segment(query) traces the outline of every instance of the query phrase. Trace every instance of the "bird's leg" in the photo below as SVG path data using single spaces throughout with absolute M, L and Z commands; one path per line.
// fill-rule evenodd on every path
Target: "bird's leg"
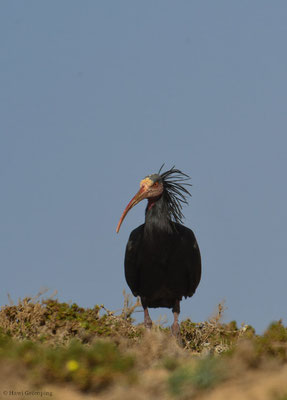
M 147 306 L 145 309 L 144 307 L 144 324 L 146 328 L 151 329 L 152 325 L 152 321 L 149 314 Z
M 174 321 L 171 327 L 172 334 L 176 337 L 180 337 L 180 329 L 178 321 L 178 319 L 180 311 L 180 301 L 178 300 L 176 300 L 175 304 L 172 310 L 174 317 Z

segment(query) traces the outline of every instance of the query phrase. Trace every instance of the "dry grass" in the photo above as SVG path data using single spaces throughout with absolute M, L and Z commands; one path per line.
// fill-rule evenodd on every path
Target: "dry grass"
M 57 345 L 68 343 L 74 338 L 78 339 L 83 343 L 88 343 L 92 342 L 94 338 L 100 337 L 127 338 L 131 340 L 135 339 L 140 336 L 143 329 L 132 325 L 132 319 L 130 316 L 138 304 L 130 305 L 126 299 L 122 313 L 117 316 L 114 312 L 107 309 L 102 305 L 84 309 L 76 304 L 60 303 L 53 298 L 41 299 L 41 292 L 33 298 L 26 298 L 19 300 L 17 305 L 13 305 L 5 306 L 0 309 L 0 328 L 14 338 L 22 340 L 27 339 L 35 341 Z
M 195 323 L 187 319 L 181 323 L 181 345 L 170 335 L 170 330 L 155 323 L 151 331 L 146 331 L 141 324 L 135 325 L 131 314 L 140 306 L 139 300 L 133 303 L 130 297 L 124 293 L 124 308 L 117 313 L 108 310 L 102 305 L 84 309 L 75 304 L 60 303 L 53 298 L 42 298 L 41 293 L 34 298 L 26 298 L 19 301 L 17 305 L 12 304 L 2 307 L 0 311 L 0 371 L 5 383 L 3 390 L 20 386 L 35 389 L 53 387 L 54 398 L 84 398 L 96 393 L 98 398 L 110 400 L 117 399 L 194 399 L 249 398 L 249 389 L 254 399 L 286 400 L 287 390 L 287 331 L 281 321 L 273 323 L 263 335 L 258 336 L 252 327 L 245 325 L 238 328 L 234 321 L 227 324 L 220 322 L 225 307 L 220 303 L 214 316 L 201 323 Z M 238 397 L 242 386 L 246 389 L 242 392 L 245 397 Z M 259 384 L 262 390 L 257 391 Z

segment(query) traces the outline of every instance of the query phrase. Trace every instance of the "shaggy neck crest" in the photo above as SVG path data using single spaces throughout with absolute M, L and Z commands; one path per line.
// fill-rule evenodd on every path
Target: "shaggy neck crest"
M 191 195 L 185 186 L 191 186 L 191 184 L 185 182 L 191 179 L 190 177 L 178 169 L 173 166 L 170 170 L 166 171 L 161 174 L 160 173 L 163 166 L 162 166 L 159 171 L 164 187 L 164 191 L 163 196 L 165 201 L 167 205 L 168 214 L 170 219 L 178 223 L 182 223 L 184 216 L 182 212 L 182 204 L 188 204 L 186 197 Z
M 171 222 L 182 223 L 184 216 L 182 212 L 182 205 L 187 203 L 186 195 L 192 196 L 185 186 L 191 186 L 191 184 L 185 182 L 191 178 L 179 170 L 172 167 L 171 169 L 160 174 L 162 166 L 158 174 L 163 184 L 164 189 L 162 195 L 158 198 L 150 198 L 146 210 L 146 226 L 147 230 L 153 230 L 153 228 L 160 230 L 173 231 Z

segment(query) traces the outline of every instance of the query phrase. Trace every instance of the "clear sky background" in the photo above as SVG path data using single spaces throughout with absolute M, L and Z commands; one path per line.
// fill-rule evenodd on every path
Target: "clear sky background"
M 7 292 L 16 303 L 18 298 L 35 294 L 43 287 L 58 291 L 58 299 L 88 306 L 104 303 L 108 309 L 120 309 L 123 304 L 123 289 L 129 291 L 124 278 L 123 262 L 125 247 L 130 231 L 144 221 L 145 201 L 128 213 L 119 234 L 115 233 L 116 225 L 126 205 L 138 189 L 140 180 L 148 174 L 156 172 L 164 162 L 168 168 L 174 165 L 192 177 L 192 198 L 184 210 L 185 222 L 196 234 L 201 249 L 203 266 L 202 281 L 194 297 L 182 302 L 181 319 L 188 317 L 199 322 L 210 316 L 223 298 L 226 303 L 225 319 L 252 324 L 259 333 L 273 320 L 281 318 L 287 323 L 286 298 L 286 242 L 287 224 L 286 189 L 287 61 L 287 2 L 283 1 L 123 1 L 20 1 L 1 1 L 0 24 L 0 138 L 1 222 L 0 226 L 1 306 L 8 303 Z M 171 322 L 171 310 L 162 309 L 150 312 L 153 318 L 166 314 Z M 143 320 L 143 313 L 137 313 L 138 321 Z

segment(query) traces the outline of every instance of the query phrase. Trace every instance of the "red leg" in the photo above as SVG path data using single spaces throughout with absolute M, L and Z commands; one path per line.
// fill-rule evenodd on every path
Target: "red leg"
M 178 300 L 176 300 L 175 304 L 172 310 L 173 312 L 174 317 L 174 321 L 171 327 L 172 334 L 176 337 L 180 337 L 180 327 L 178 322 L 178 318 L 180 313 L 180 301 Z
M 146 328 L 151 329 L 152 325 L 152 321 L 149 314 L 148 309 L 149 308 L 144 308 L 144 324 Z

